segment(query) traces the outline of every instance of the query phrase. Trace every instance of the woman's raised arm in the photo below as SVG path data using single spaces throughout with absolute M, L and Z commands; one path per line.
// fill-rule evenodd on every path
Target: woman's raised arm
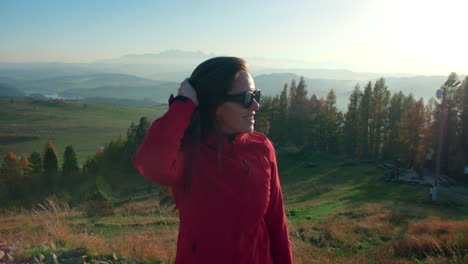
M 135 168 L 143 175 L 154 182 L 163 185 L 169 186 L 174 185 L 180 180 L 183 168 L 183 156 L 180 150 L 185 131 L 189 125 L 193 111 L 195 110 L 197 103 L 196 94 L 189 94 L 193 89 L 186 79 L 179 89 L 179 95 L 174 99 L 172 95 L 169 101 L 170 106 L 168 111 L 160 118 L 154 121 L 148 131 L 148 133 L 139 147 L 136 153 L 132 158 L 132 162 Z

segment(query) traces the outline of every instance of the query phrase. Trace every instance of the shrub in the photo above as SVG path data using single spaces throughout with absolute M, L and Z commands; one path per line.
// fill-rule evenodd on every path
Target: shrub
M 85 204 L 84 209 L 86 216 L 93 218 L 106 216 L 113 215 L 114 211 L 109 198 L 104 192 L 100 190 L 96 190 L 96 191 L 92 193 L 88 196 L 88 200 Z
M 301 212 L 301 210 L 296 208 L 293 208 L 289 210 L 288 213 L 289 216 L 296 216 L 300 214 Z
M 87 217 L 94 218 L 113 215 L 114 211 L 109 201 L 90 200 L 85 203 L 85 205 L 84 210 Z

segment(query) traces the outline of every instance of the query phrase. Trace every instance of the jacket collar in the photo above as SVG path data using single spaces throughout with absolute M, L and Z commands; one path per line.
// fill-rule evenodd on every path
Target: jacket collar
M 228 147 L 232 147 L 232 145 L 237 144 L 243 142 L 248 138 L 248 134 L 246 133 L 224 134 L 220 134 L 210 131 L 204 131 L 202 134 L 202 143 L 216 150 L 219 143 L 221 145 L 223 149 L 227 149 Z

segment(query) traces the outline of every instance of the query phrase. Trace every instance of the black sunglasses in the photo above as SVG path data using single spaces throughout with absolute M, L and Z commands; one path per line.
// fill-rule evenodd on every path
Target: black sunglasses
M 244 105 L 244 107 L 249 108 L 250 108 L 252 104 L 254 99 L 255 99 L 257 103 L 260 102 L 261 95 L 261 91 L 259 90 L 255 90 L 254 92 L 248 91 L 237 94 L 231 94 L 225 95 L 224 99 L 225 103 L 227 101 L 234 102 L 238 102 Z

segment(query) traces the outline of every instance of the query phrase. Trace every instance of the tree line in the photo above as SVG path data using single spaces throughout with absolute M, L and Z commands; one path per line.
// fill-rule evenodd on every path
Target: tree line
M 294 145 L 305 151 L 328 152 L 348 156 L 356 159 L 377 160 L 391 160 L 405 167 L 414 169 L 424 167 L 434 169 L 437 152 L 442 113 L 441 104 L 433 98 L 426 102 L 422 99 L 416 99 L 412 94 L 406 95 L 402 92 L 390 93 L 383 77 L 374 82 L 368 82 L 362 89 L 357 83 L 350 96 L 347 111 L 343 113 L 337 109 L 335 92 L 331 89 L 325 98 L 319 98 L 315 95 L 307 96 L 307 85 L 302 77 L 297 84 L 295 80 L 285 84 L 279 96 L 262 98 L 260 111 L 257 113 L 255 129 L 268 135 L 276 146 Z M 51 195 L 58 195 L 72 201 L 85 201 L 94 195 L 97 190 L 109 193 L 114 189 L 132 185 L 154 187 L 143 177 L 138 177 L 131 163 L 131 158 L 146 135 L 150 124 L 146 117 L 142 117 L 137 124 L 132 123 L 127 131 L 126 137 L 121 136 L 106 143 L 105 148 L 87 159 L 83 165 L 79 166 L 73 146 L 67 146 L 60 160 L 51 140 L 46 143 L 42 152 L 33 152 L 29 156 L 23 155 L 19 160 L 15 154 L 10 152 L 4 157 L 0 170 L 0 201 L 2 205 L 30 204 L 40 201 Z M 443 146 L 441 154 L 441 172 L 465 181 L 463 170 L 468 161 L 468 76 L 458 88 L 446 88 L 458 80 L 458 76 L 453 72 L 442 86 L 446 95 Z
M 112 189 L 118 185 L 124 185 L 130 182 L 141 182 L 146 180 L 142 177 L 130 177 L 137 174 L 131 163 L 131 158 L 146 134 L 150 124 L 146 117 L 142 117 L 136 126 L 133 122 L 128 129 L 126 137 L 121 136 L 106 143 L 104 149 L 98 150 L 96 154 L 88 158 L 82 166 L 79 165 L 74 148 L 70 144 L 66 148 L 60 161 L 52 141 L 48 141 L 41 153 L 35 151 L 28 156 L 22 155 L 19 159 L 14 153 L 10 152 L 4 157 L 0 170 L 0 200 L 2 206 L 27 205 L 40 201 L 49 196 L 54 195 L 61 199 L 78 202 L 87 200 L 95 196 L 96 192 L 110 193 Z
M 456 73 L 451 73 L 441 88 L 445 95 L 445 116 L 442 120 L 440 101 L 433 98 L 425 102 L 422 98 L 418 99 L 411 94 L 407 95 L 400 91 L 392 94 L 385 83 L 385 78 L 380 78 L 373 83 L 369 81 L 362 89 L 358 83 L 350 95 L 347 110 L 344 114 L 337 109 L 335 92 L 331 89 L 325 98 L 319 98 L 314 94 L 308 97 L 307 86 L 302 76 L 297 84 L 295 80 L 285 84 L 279 96 L 262 98 L 261 107 L 257 115 L 256 129 L 267 134 L 276 145 L 293 145 L 310 150 L 328 152 L 345 155 L 358 159 L 373 160 L 390 160 L 404 167 L 414 169 L 425 167 L 434 170 L 437 154 L 441 121 L 446 120 L 442 126 L 445 133 L 443 140 L 443 147 L 440 154 L 442 173 L 464 180 L 464 167 L 468 162 L 468 76 L 460 86 L 450 87 L 459 80 Z

